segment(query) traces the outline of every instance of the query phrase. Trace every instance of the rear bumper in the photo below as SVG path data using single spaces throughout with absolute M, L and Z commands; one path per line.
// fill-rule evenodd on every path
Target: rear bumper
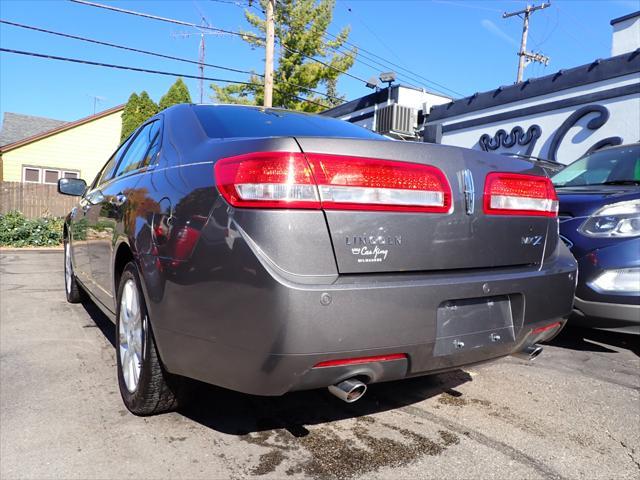
M 640 334 L 640 305 L 607 303 L 603 302 L 587 301 L 576 297 L 574 304 L 574 314 L 571 318 L 571 323 L 577 325 L 588 327 L 627 333 Z
M 324 387 L 350 377 L 361 376 L 368 382 L 386 381 L 439 372 L 508 355 L 556 334 L 571 310 L 575 286 L 576 262 L 563 244 L 539 271 L 528 267 L 466 272 L 341 277 L 331 284 L 315 285 L 292 283 L 257 256 L 255 265 L 228 266 L 212 271 L 207 280 L 184 288 L 174 283 L 166 283 L 163 305 L 152 305 L 151 315 L 161 356 L 169 371 L 242 392 L 261 395 L 279 395 L 288 391 Z M 479 299 L 497 296 L 512 297 L 513 334 L 491 342 L 492 326 L 476 324 L 464 339 L 471 347 L 443 353 L 441 346 L 450 344 L 455 338 L 438 338 L 438 307 L 457 299 Z M 318 363 L 329 360 L 381 355 L 393 353 L 406 353 L 407 359 L 346 366 L 314 368 Z M 534 329 L 558 321 L 560 326 L 539 334 L 531 333 Z M 223 275 L 227 267 L 238 273 L 233 278 Z

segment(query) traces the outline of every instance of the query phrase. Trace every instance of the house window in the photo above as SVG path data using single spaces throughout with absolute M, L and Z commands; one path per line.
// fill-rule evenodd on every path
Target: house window
M 60 172 L 57 170 L 53 170 L 45 169 L 43 183 L 48 184 L 56 184 L 59 178 Z
M 37 168 L 25 167 L 23 170 L 23 176 L 24 182 L 33 183 L 40 183 L 40 174 L 41 170 Z
M 78 171 L 56 169 L 32 166 L 23 166 L 23 182 L 29 183 L 33 183 L 56 184 L 60 178 L 79 178 L 80 176 Z

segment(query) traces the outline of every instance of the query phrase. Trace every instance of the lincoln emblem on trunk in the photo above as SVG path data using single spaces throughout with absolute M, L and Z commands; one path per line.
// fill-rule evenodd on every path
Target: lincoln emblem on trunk
M 466 169 L 461 172 L 464 186 L 463 190 L 465 202 L 465 209 L 467 214 L 471 216 L 474 212 L 475 206 L 475 192 L 473 178 L 471 171 L 468 169 Z

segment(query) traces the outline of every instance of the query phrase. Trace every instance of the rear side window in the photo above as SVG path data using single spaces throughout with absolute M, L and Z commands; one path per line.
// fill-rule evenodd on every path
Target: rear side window
M 159 121 L 155 121 L 145 125 L 131 142 L 118 165 L 115 175 L 116 177 L 139 169 L 149 165 L 151 159 L 156 152 L 159 145 Z
M 332 137 L 343 138 L 375 139 L 384 140 L 384 137 L 362 127 L 338 119 L 316 115 L 283 110 L 233 106 L 209 106 L 201 105 L 193 107 L 196 115 L 207 135 L 212 138 L 257 137 L 286 136 Z
M 118 160 L 129 143 L 129 139 L 122 144 L 110 158 L 100 172 L 92 184 L 90 189 L 92 189 L 104 183 L 112 178 Z

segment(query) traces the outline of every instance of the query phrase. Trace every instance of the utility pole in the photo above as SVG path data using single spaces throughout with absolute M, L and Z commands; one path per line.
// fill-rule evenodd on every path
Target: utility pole
M 274 45 L 275 41 L 274 36 L 274 18 L 275 0 L 267 0 L 266 7 L 266 41 L 265 64 L 265 75 L 264 98 L 264 107 L 272 107 L 273 95 L 273 79 L 274 57 Z
M 516 83 L 522 82 L 524 69 L 527 64 L 533 61 L 541 63 L 548 64 L 549 58 L 539 53 L 531 52 L 527 52 L 526 48 L 529 25 L 529 17 L 533 12 L 547 8 L 551 6 L 551 1 L 538 6 L 532 5 L 531 6 L 527 5 L 525 9 L 519 11 L 507 13 L 508 12 L 503 13 L 502 18 L 505 19 L 513 16 L 517 16 L 523 19 L 523 27 L 520 50 L 518 54 L 519 56 L 517 79 Z

